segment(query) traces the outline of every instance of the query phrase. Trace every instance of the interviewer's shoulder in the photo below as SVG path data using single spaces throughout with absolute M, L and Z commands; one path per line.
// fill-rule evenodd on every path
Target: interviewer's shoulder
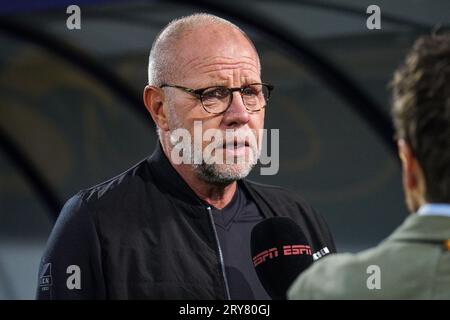
M 289 290 L 288 295 L 289 299 L 381 299 L 389 297 L 384 290 L 374 290 L 368 287 L 368 281 L 381 269 L 388 270 L 393 274 L 400 270 L 394 270 L 396 265 L 385 263 L 386 259 L 386 249 L 388 245 L 382 243 L 381 245 L 353 254 L 354 253 L 335 254 L 327 256 L 317 261 L 297 278 Z M 379 270 L 373 270 L 372 267 L 378 267 Z
M 317 261 L 308 269 L 299 276 L 293 283 L 288 292 L 288 298 L 292 300 L 319 299 L 344 299 L 350 297 L 343 297 L 342 294 L 351 282 L 355 271 L 358 267 L 358 264 L 355 264 L 355 255 L 347 253 L 345 254 L 335 254 L 327 256 Z

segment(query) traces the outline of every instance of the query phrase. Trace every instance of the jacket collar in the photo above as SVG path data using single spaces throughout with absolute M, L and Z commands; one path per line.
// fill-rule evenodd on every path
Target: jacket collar
M 204 203 L 195 193 L 178 173 L 174 168 L 165 154 L 159 141 L 152 155 L 147 160 L 150 166 L 152 174 L 154 177 L 158 186 L 163 187 L 168 193 L 192 206 L 200 206 L 204 207 Z
M 207 204 L 196 195 L 195 193 L 178 173 L 174 168 L 165 154 L 159 141 L 158 141 L 155 149 L 152 155 L 147 160 L 151 170 L 152 176 L 154 177 L 158 187 L 165 189 L 167 193 L 191 206 L 194 212 L 202 212 L 201 208 L 206 208 Z M 237 181 L 238 185 L 246 190 L 247 190 L 251 198 L 252 198 L 264 217 L 270 217 L 274 215 L 264 202 L 257 199 L 261 199 L 254 191 L 250 184 L 244 179 Z
M 443 216 L 422 216 L 415 214 L 411 214 L 394 232 L 388 239 L 395 241 L 413 241 L 436 242 L 444 241 L 450 239 L 450 218 Z

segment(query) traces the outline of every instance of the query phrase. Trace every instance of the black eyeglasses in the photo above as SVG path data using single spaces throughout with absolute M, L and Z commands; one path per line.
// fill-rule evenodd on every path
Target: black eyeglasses
M 215 86 L 199 89 L 195 89 L 187 88 L 182 86 L 166 84 L 161 85 L 160 88 L 169 87 L 180 89 L 187 93 L 197 97 L 201 102 L 202 106 L 206 112 L 214 114 L 220 114 L 225 112 L 231 105 L 233 97 L 232 93 L 238 91 L 241 95 L 244 105 L 249 112 L 257 112 L 265 108 L 270 96 L 271 92 L 274 88 L 274 86 L 266 83 L 253 83 L 241 87 L 231 88 L 220 86 Z

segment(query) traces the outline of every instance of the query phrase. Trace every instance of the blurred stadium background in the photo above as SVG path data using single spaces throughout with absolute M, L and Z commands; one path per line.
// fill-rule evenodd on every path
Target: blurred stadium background
M 277 86 L 266 113 L 266 128 L 280 128 L 280 170 L 276 176 L 250 176 L 257 181 L 284 186 L 296 190 L 325 216 L 335 236 L 339 251 L 357 251 L 374 245 L 387 236 L 406 217 L 399 168 L 394 150 L 389 119 L 390 92 L 387 85 L 393 72 L 416 37 L 449 22 L 450 2 L 446 0 L 394 0 L 286 1 L 281 0 L 245 1 L 228 0 L 225 5 L 215 1 L 81 1 L 35 1 L 1 2 L 0 7 L 0 299 L 34 299 L 38 263 L 55 218 L 62 203 L 79 190 L 98 183 L 123 171 L 151 153 L 156 141 L 152 122 L 141 101 L 142 90 L 147 80 L 147 60 L 152 41 L 160 29 L 172 19 L 195 12 L 211 12 L 229 19 L 243 28 L 253 38 L 262 59 L 264 80 Z M 381 30 L 367 30 L 366 7 L 376 3 L 381 9 Z M 68 30 L 66 9 L 72 3 L 81 7 L 81 30 Z

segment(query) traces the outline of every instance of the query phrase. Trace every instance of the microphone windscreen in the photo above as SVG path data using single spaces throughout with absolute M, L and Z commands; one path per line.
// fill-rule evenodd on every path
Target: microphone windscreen
M 257 274 L 263 286 L 269 295 L 275 300 L 282 300 L 286 299 L 286 293 L 289 287 L 300 273 L 309 267 L 313 262 L 312 249 L 304 233 L 298 224 L 291 219 L 286 217 L 272 217 L 264 220 L 254 226 L 251 235 L 251 249 L 253 264 Z

